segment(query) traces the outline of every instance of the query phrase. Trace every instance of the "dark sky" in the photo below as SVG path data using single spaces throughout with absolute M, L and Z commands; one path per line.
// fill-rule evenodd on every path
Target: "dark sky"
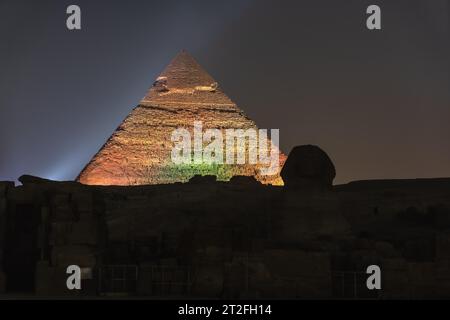
M 337 183 L 360 179 L 436 177 L 450 176 L 450 57 L 449 0 L 443 0 L 340 0 L 287 1 L 283 0 L 171 1 L 111 1 L 63 0 L 43 1 L 0 0 L 0 180 L 14 180 L 24 173 L 60 180 L 72 180 L 142 97 L 156 77 L 179 50 L 186 49 L 204 66 L 233 100 L 262 128 L 279 128 L 281 148 L 287 154 L 294 145 L 317 144 L 329 154 L 337 167 Z M 366 7 L 377 3 L 382 9 L 382 31 L 370 31 L 365 28 Z M 69 31 L 66 27 L 66 6 L 78 4 L 82 11 L 82 31 Z

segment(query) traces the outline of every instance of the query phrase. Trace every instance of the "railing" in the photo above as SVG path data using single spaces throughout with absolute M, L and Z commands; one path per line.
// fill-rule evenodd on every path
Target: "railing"
M 368 290 L 366 283 L 368 275 L 364 272 L 356 271 L 332 271 L 332 293 L 334 298 L 347 299 L 379 299 L 378 290 Z
M 141 293 L 149 295 L 190 295 L 193 282 L 192 270 L 188 267 L 180 266 L 167 266 L 153 265 L 151 266 L 144 266 L 140 268 L 141 275 L 139 283 Z
M 103 266 L 98 269 L 99 281 L 99 292 L 102 294 L 127 294 L 136 292 L 136 287 L 138 279 L 138 267 L 135 265 L 106 265 L 108 266 Z
M 98 268 L 99 286 L 99 292 L 103 295 L 131 295 L 137 293 L 141 295 L 165 296 L 172 295 L 190 295 L 193 279 L 190 267 L 176 266 L 170 266 L 150 265 L 146 266 L 128 265 L 106 265 Z

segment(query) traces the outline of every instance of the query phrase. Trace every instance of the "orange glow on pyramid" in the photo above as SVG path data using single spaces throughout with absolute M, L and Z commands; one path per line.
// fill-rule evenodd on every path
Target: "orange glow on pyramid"
M 285 155 L 280 152 L 278 173 L 274 175 L 261 175 L 258 164 L 189 164 L 177 165 L 172 162 L 171 153 L 174 144 L 171 140 L 172 132 L 178 128 L 184 128 L 192 132 L 195 121 L 201 121 L 204 129 L 219 129 L 223 131 L 227 129 L 257 129 L 256 124 L 251 120 L 221 91 L 216 82 L 187 52 L 181 51 L 171 62 L 156 80 L 145 96 L 126 118 L 98 152 L 80 173 L 76 180 L 84 184 L 95 185 L 131 185 L 164 184 L 179 182 L 186 182 L 195 175 L 216 175 L 218 180 L 225 181 L 236 175 L 253 176 L 263 184 L 283 185 L 279 172 L 286 159 Z

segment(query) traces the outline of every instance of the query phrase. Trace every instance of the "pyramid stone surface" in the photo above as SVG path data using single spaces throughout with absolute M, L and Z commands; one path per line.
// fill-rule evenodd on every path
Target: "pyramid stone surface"
M 257 164 L 191 164 L 175 165 L 171 159 L 172 143 L 171 136 L 174 129 L 183 128 L 188 129 L 193 137 L 194 121 L 201 121 L 204 129 L 213 128 L 221 129 L 224 135 L 226 129 L 240 129 L 257 128 L 255 123 L 251 120 L 222 92 L 213 78 L 186 52 L 182 51 L 172 61 L 160 75 L 141 101 L 126 118 L 78 176 L 77 181 L 92 185 L 126 185 L 165 184 L 179 182 L 186 182 L 195 175 L 216 175 L 218 180 L 226 181 L 236 175 L 253 176 L 262 183 L 279 185 L 283 183 L 279 174 L 268 176 L 261 176 Z M 286 158 L 280 151 L 280 170 Z

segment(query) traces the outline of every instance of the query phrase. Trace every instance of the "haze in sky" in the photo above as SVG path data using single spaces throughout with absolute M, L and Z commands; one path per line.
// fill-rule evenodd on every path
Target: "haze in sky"
M 69 31 L 66 27 L 66 9 L 73 1 L 35 1 L 7 0 L 0 3 L 0 148 L 0 180 L 16 180 L 21 174 L 31 174 L 57 180 L 73 180 L 130 111 L 135 107 L 155 78 L 181 49 L 187 49 L 218 82 L 224 91 L 262 128 L 279 128 L 281 148 L 287 154 L 294 145 L 317 144 L 329 154 L 337 169 L 336 184 L 359 179 L 438 177 L 450 176 L 450 125 L 449 0 L 426 1 L 420 0 L 376 1 L 382 10 L 382 30 L 367 31 L 365 11 L 371 0 L 327 0 L 293 1 L 282 0 L 182 1 L 75 1 L 82 11 L 82 31 Z

